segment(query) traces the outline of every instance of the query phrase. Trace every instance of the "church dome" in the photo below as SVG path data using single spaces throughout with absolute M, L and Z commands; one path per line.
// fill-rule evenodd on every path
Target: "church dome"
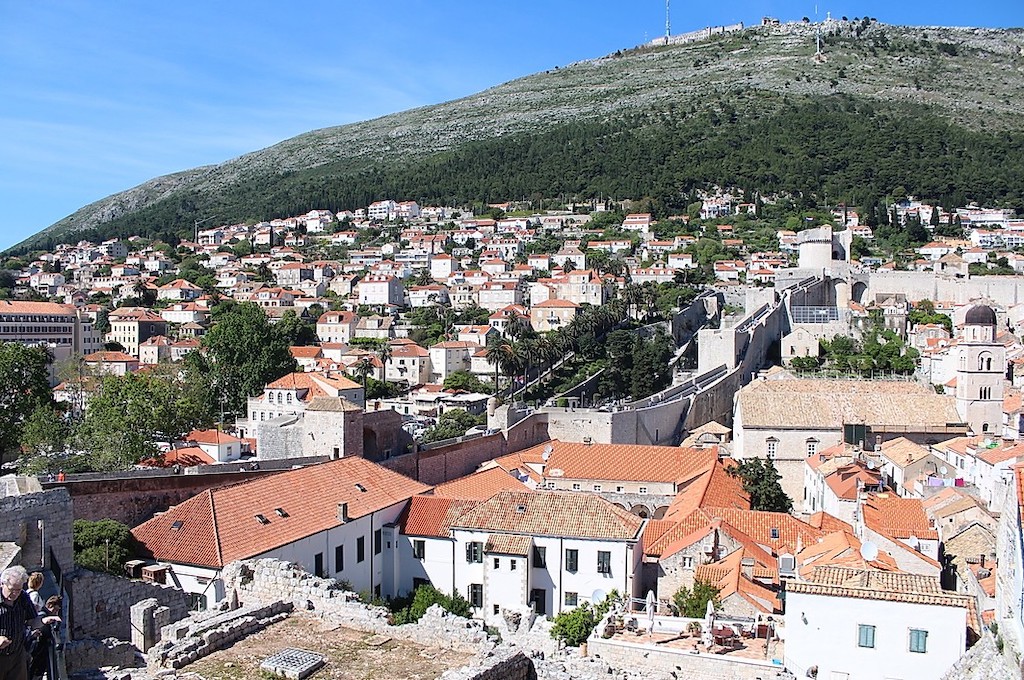
M 965 325 L 985 325 L 994 326 L 997 322 L 995 313 L 993 309 L 986 305 L 976 305 L 966 312 L 965 321 Z

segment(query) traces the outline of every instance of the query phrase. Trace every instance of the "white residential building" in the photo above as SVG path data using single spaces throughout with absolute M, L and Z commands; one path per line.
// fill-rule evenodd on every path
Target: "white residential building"
M 941 591 L 938 579 L 909 574 L 826 567 L 814 570 L 820 579 L 834 578 L 832 582 L 790 582 L 786 588 L 785 666 L 799 677 L 868 680 L 890 680 L 894 678 L 941 678 L 966 651 L 970 597 Z
M 500 615 L 501 608 L 521 609 L 532 606 L 539 615 L 554 615 L 590 601 L 593 592 L 615 590 L 636 597 L 640 586 L 637 571 L 643 558 L 639 543 L 644 520 L 597 496 L 579 493 L 502 491 L 466 510 L 466 504 L 449 503 L 449 513 L 454 505 L 457 517 L 449 518 L 447 535 L 435 530 L 433 536 L 417 536 L 415 527 L 426 524 L 414 505 L 403 519 L 400 547 L 399 592 L 407 592 L 415 585 L 414 578 L 429 582 L 442 590 L 458 592 L 469 600 L 476 616 L 489 621 Z

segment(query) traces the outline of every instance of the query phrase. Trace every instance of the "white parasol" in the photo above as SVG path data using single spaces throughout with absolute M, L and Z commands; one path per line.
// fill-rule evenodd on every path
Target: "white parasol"
M 710 649 L 713 644 L 713 637 L 714 613 L 715 613 L 713 600 L 709 600 L 707 604 L 702 640 L 706 648 Z
M 649 590 L 646 599 L 647 627 L 648 636 L 653 633 L 656 604 L 656 598 L 653 590 Z

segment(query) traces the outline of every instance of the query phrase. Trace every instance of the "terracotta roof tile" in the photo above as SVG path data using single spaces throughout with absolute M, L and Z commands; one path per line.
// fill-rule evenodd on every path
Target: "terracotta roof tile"
M 469 511 L 458 520 L 456 527 L 511 533 L 582 538 L 603 538 L 613 540 L 633 540 L 639 537 L 644 520 L 593 494 L 561 492 L 524 492 L 502 491 Z
M 438 537 L 449 537 L 449 531 L 452 523 L 465 512 L 477 504 L 473 501 L 444 497 L 423 495 L 413 497 L 401 515 L 398 522 L 403 534 L 413 536 Z
M 708 469 L 717 461 L 718 453 L 717 447 L 694 449 L 676 447 L 620 444 L 587 444 L 552 440 L 521 452 L 522 457 L 532 459 L 538 456 L 543 463 L 543 453 L 550 445 L 551 453 L 545 467 L 545 476 L 587 480 L 657 482 L 682 482 L 693 478 L 697 473 Z M 561 470 L 561 475 L 552 475 L 553 470 Z
M 861 508 L 865 525 L 875 532 L 896 539 L 908 539 L 912 536 L 921 539 L 938 540 L 938 534 L 932 526 L 926 514 L 921 500 L 914 498 L 903 498 L 891 493 L 874 493 L 868 495 Z
M 133 529 L 132 533 L 148 553 L 158 560 L 218 568 L 234 560 L 250 558 L 341 524 L 338 505 L 346 502 L 349 517 L 355 519 L 396 504 L 425 491 L 429 487 L 361 458 L 343 458 L 338 460 L 261 477 L 248 482 L 206 491 Z M 255 515 L 262 515 L 268 522 L 259 522 Z M 284 510 L 286 516 L 278 516 L 276 508 Z M 177 521 L 182 522 L 178 528 L 172 528 Z
M 462 499 L 483 501 L 488 499 L 500 491 L 528 491 L 526 485 L 512 474 L 500 467 L 492 467 L 436 486 L 433 491 L 435 495 Z
M 529 555 L 532 547 L 532 538 L 529 536 L 513 534 L 489 534 L 484 549 L 485 553 L 524 556 Z

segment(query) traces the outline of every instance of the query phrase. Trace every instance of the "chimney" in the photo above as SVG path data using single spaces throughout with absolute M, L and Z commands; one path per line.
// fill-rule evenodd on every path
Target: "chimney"
M 337 515 L 340 522 L 345 523 L 349 521 L 348 508 L 348 502 L 340 502 L 337 507 L 338 509 Z

